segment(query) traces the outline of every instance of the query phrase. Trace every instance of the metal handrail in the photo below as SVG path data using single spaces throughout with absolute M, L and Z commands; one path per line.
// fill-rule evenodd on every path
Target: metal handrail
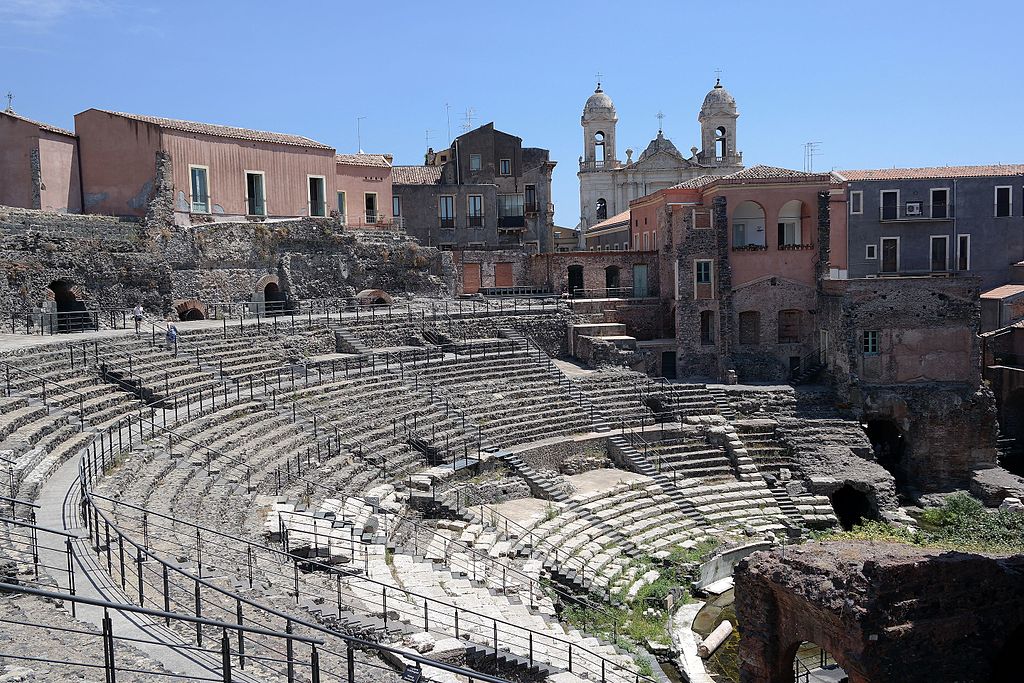
M 644 676 L 570 641 L 562 639 L 545 632 L 538 632 L 524 626 L 462 608 L 444 601 L 358 575 L 351 575 L 351 577 L 380 588 L 385 597 L 388 590 L 410 597 L 482 619 L 486 622 L 523 631 L 530 635 L 531 641 L 534 635 L 564 645 L 571 656 L 572 650 L 588 654 L 599 662 L 602 668 L 609 666 L 614 670 L 624 670 L 637 680 L 654 681 L 648 677 Z M 95 462 L 88 462 L 94 456 L 86 451 L 80 464 L 80 475 L 82 490 L 82 504 L 90 506 L 98 518 L 102 517 L 103 521 L 129 543 L 148 556 L 184 575 L 190 580 L 200 582 L 215 590 L 230 595 L 235 599 L 246 600 L 219 588 L 179 567 L 169 565 L 128 537 L 120 529 L 93 501 L 90 486 L 93 474 L 97 470 Z M 337 573 L 339 568 L 305 558 L 303 562 L 312 566 Z M 107 462 L 103 453 L 104 459 L 99 471 L 105 470 Z M 262 609 L 270 611 L 266 606 L 258 605 Z M 273 549 L 266 549 L 272 552 L 280 552 Z M 88 522 L 88 513 L 84 514 Z M 291 617 L 286 617 L 294 621 L 298 621 Z

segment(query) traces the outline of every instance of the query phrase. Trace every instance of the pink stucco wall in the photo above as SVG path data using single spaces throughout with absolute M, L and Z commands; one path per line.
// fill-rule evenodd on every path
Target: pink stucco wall
M 152 190 L 156 167 L 156 153 L 160 146 L 160 131 L 155 125 L 127 119 L 93 109 L 75 115 L 75 131 L 79 138 L 83 192 L 83 209 L 85 213 L 143 216 Z
M 767 250 L 761 251 L 730 251 L 730 262 L 732 269 L 733 287 L 768 276 L 779 276 L 811 286 L 815 285 L 815 264 L 818 256 L 817 243 L 817 212 L 818 192 L 828 188 L 817 185 L 793 184 L 780 185 L 725 185 L 715 189 L 705 196 L 704 203 L 711 207 L 714 196 L 726 196 L 729 221 L 729 244 L 731 250 L 733 245 L 733 234 L 732 225 L 734 213 L 743 201 L 752 201 L 760 205 L 764 212 Z M 778 247 L 777 232 L 778 217 L 784 205 L 791 200 L 801 200 L 801 241 L 814 247 L 806 250 L 783 250 Z
M 36 145 L 39 129 L 27 122 L 7 116 L 0 116 L 0 205 L 28 208 L 36 208 L 32 202 L 32 178 L 30 162 L 30 152 Z
M 39 132 L 40 165 L 42 182 L 40 208 L 47 211 L 79 213 L 81 209 L 81 203 L 78 158 L 78 148 L 76 139 L 43 130 Z
M 385 224 L 392 216 L 392 200 L 393 192 L 391 167 L 369 166 L 340 162 L 335 164 L 335 181 L 334 192 L 328 197 L 331 210 L 338 210 L 337 192 L 346 192 L 346 211 L 348 225 L 363 218 L 365 193 L 377 193 L 378 213 Z
M 263 171 L 267 215 L 289 217 L 309 215 L 308 176 L 323 176 L 328 210 L 332 208 L 331 186 L 334 169 L 334 151 L 270 143 L 231 139 L 167 130 L 163 134 L 164 147 L 172 158 L 175 212 L 188 213 L 191 199 L 190 165 L 208 166 L 211 213 L 243 216 L 246 212 L 245 171 Z

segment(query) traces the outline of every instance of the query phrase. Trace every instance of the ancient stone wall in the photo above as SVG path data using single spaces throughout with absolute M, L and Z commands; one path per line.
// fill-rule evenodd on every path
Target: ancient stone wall
M 533 255 L 530 259 L 529 280 L 528 284 L 539 286 L 550 284 L 556 294 L 569 293 L 568 272 L 569 266 L 583 266 L 583 285 L 585 289 L 597 291 L 602 297 L 607 285 L 606 274 L 608 268 L 618 268 L 619 288 L 633 288 L 633 269 L 635 265 L 647 266 L 648 297 L 659 297 L 658 285 L 659 279 L 659 260 L 656 252 L 569 252 Z
M 801 642 L 810 641 L 824 648 L 842 666 L 852 683 L 930 683 L 934 681 L 1012 681 L 1019 673 L 1019 652 L 1024 634 L 1024 556 L 1003 558 L 925 549 L 895 544 L 862 542 L 807 544 L 769 552 L 758 552 L 741 561 L 735 570 L 736 612 L 740 627 L 739 664 L 741 683 L 789 683 L 794 680 L 794 657 Z

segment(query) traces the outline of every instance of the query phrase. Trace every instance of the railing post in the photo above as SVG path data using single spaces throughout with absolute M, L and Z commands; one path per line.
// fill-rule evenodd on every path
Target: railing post
M 115 669 L 114 653 L 112 631 L 112 624 L 106 607 L 105 606 L 102 622 L 102 633 L 104 652 L 104 663 L 105 679 L 106 683 L 115 683 L 116 678 Z
M 230 643 L 226 628 L 222 630 L 221 651 L 222 679 L 224 683 L 232 683 L 231 672 Z

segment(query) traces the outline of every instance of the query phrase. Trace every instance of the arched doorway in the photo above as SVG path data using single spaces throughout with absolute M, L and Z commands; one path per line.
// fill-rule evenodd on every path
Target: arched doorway
M 793 676 L 795 681 L 810 683 L 848 683 L 849 679 L 845 672 L 828 651 L 813 642 L 805 641 L 798 646 L 793 657 Z
M 833 493 L 829 498 L 835 513 L 843 529 L 848 531 L 858 524 L 865 520 L 872 520 L 878 517 L 877 511 L 866 494 L 853 488 L 849 485 L 845 485 Z
M 199 309 L 190 307 L 179 311 L 179 320 L 184 321 L 204 320 L 206 315 Z
M 620 267 L 612 265 L 605 268 L 605 274 L 606 296 L 617 296 L 621 294 L 620 275 Z
M 275 282 L 269 282 L 264 287 L 264 297 L 265 307 L 267 314 L 274 315 L 283 313 L 285 308 L 285 296 L 281 291 L 279 285 Z
M 904 458 L 906 447 L 906 440 L 902 430 L 894 420 L 887 418 L 870 419 L 866 424 L 865 430 L 871 444 L 877 461 L 894 476 L 897 490 L 903 489 L 907 483 L 906 464 Z
M 1024 624 L 1017 627 L 1010 635 L 997 653 L 992 665 L 992 671 L 989 679 L 990 683 L 1010 683 L 1021 680 L 1021 652 L 1024 652 Z
M 765 216 L 763 208 L 755 202 L 747 200 L 740 203 L 733 212 L 732 221 L 732 248 L 743 248 L 764 247 L 766 243 Z
M 578 290 L 584 290 L 584 270 L 582 265 L 570 265 L 568 268 L 568 289 L 571 296 L 576 296 Z
M 91 327 L 89 317 L 84 302 L 79 300 L 73 288 L 72 283 L 66 280 L 55 280 L 47 287 L 53 292 L 56 314 L 56 323 L 54 327 L 54 331 L 63 333 L 70 332 L 82 331 Z

